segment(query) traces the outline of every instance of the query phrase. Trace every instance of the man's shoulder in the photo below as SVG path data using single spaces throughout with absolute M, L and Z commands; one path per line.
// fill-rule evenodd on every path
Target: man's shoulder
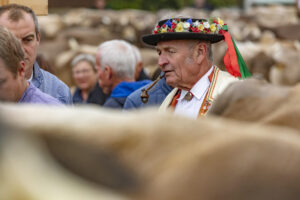
M 239 81 L 240 81 L 239 79 L 229 74 L 228 72 L 217 69 L 215 74 L 213 79 L 214 79 L 212 83 L 214 87 L 211 88 L 212 91 L 210 92 L 212 96 L 210 97 L 214 99 L 215 98 L 226 89 L 228 85 L 234 82 Z
M 47 82 L 51 82 L 51 83 L 61 87 L 65 88 L 69 90 L 69 87 L 62 81 L 56 76 L 53 74 L 45 70 L 40 68 L 41 72 L 43 75 L 45 81 Z
M 31 83 L 25 92 L 26 93 L 24 97 L 24 99 L 22 99 L 21 103 L 31 103 L 46 104 L 57 105 L 61 105 L 62 103 L 60 101 L 53 97 L 41 91 L 32 84 Z
M 53 97 L 39 90 L 38 88 L 34 88 L 36 89 L 35 92 L 35 93 L 38 98 L 38 102 L 41 103 L 55 105 L 61 105 L 62 103 L 60 101 Z
M 140 96 L 142 90 L 147 88 L 147 86 L 148 88 L 151 83 L 149 83 L 145 85 L 131 93 L 127 98 L 131 99 L 134 98 L 134 99 Z
M 139 89 L 135 91 L 127 97 L 124 107 L 124 109 L 130 109 L 143 107 L 148 106 L 158 106 L 164 99 L 169 93 L 172 89 L 171 87 L 167 85 L 165 79 L 161 79 L 158 83 L 151 88 L 148 92 L 149 97 L 148 102 L 144 104 L 141 100 L 141 93 L 142 89 L 145 89 L 149 87 L 152 83 L 152 82 Z
M 216 77 L 216 83 L 219 83 L 221 85 L 226 86 L 231 83 L 236 81 L 240 81 L 239 79 L 235 77 L 228 73 L 229 72 L 219 70 L 219 72 L 217 76 Z
M 153 96 L 158 95 L 165 94 L 167 95 L 172 89 L 173 88 L 169 88 L 171 87 L 167 85 L 164 79 L 162 79 L 148 91 L 148 94 Z M 136 98 L 140 99 L 140 97 L 142 89 L 145 89 L 149 87 L 153 82 L 151 82 L 136 90 L 127 97 L 130 99 L 136 99 Z
M 69 87 L 62 81 L 57 77 L 49 72 L 45 71 L 46 70 L 41 69 L 37 63 L 35 63 L 34 68 L 34 76 L 32 81 L 34 85 L 38 88 L 43 92 L 50 95 L 55 98 L 56 98 L 60 101 L 67 104 L 72 104 L 72 96 Z
M 124 105 L 126 98 L 127 97 L 109 97 L 106 101 L 103 106 L 109 108 L 122 109 Z
M 222 79 L 230 81 L 235 81 L 239 80 L 239 79 L 233 76 L 226 71 L 223 71 L 219 69 L 219 78 Z

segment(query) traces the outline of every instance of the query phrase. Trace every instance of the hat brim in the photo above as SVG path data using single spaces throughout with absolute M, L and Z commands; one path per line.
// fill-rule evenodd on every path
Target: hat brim
M 220 34 L 209 34 L 199 33 L 183 32 L 177 33 L 179 32 L 171 32 L 169 33 L 163 33 L 146 35 L 142 37 L 143 42 L 149 45 L 151 45 L 156 46 L 158 42 L 164 41 L 175 40 L 199 40 L 208 41 L 212 43 L 216 43 L 224 39 L 224 36 Z

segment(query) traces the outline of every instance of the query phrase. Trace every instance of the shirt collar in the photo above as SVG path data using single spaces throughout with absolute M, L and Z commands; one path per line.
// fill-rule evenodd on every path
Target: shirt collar
M 41 69 L 38 64 L 39 63 L 35 62 L 33 68 L 33 76 L 31 82 L 38 88 L 39 88 L 43 81 L 43 79 Z
M 190 91 L 194 96 L 197 100 L 200 100 L 203 95 L 207 90 L 210 84 L 209 76 L 212 72 L 213 71 L 213 67 L 211 67 L 196 83 L 192 88 Z M 178 100 L 182 100 L 184 97 L 188 92 L 187 90 L 181 90 L 181 94 Z

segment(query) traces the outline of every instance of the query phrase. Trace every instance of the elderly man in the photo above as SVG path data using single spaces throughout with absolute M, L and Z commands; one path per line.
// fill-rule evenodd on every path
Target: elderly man
M 242 79 L 250 74 L 244 65 L 236 65 L 241 61 L 239 52 L 233 49 L 235 45 L 227 31 L 227 27 L 219 17 L 208 21 L 203 19 L 174 18 L 160 21 L 153 31 L 153 34 L 144 36 L 143 40 L 146 44 L 156 46 L 159 57 L 158 64 L 165 75 L 166 83 L 174 88 L 162 103 L 160 110 L 164 110 L 171 106 L 174 110 L 174 113 L 190 117 L 195 119 L 199 116 L 205 115 L 214 100 L 226 87 L 230 83 L 237 80 L 234 76 L 243 76 Z M 225 66 L 231 74 L 222 71 L 212 64 L 213 60 L 212 49 L 211 44 L 225 39 L 229 48 L 229 53 L 227 53 Z
M 25 75 L 25 70 L 24 53 L 21 46 L 19 42 L 12 33 L 2 26 L 0 26 L 0 101 L 27 103 L 51 104 L 55 104 L 57 105 L 61 104 L 58 100 L 53 97 L 42 92 L 38 89 L 31 83 L 27 82 Z
M 63 103 L 70 104 L 72 103 L 72 98 L 70 90 L 66 84 L 65 84 L 54 75 L 41 69 L 36 61 L 37 53 L 38 48 L 40 40 L 40 35 L 37 18 L 34 12 L 29 8 L 21 5 L 13 4 L 0 7 L 0 25 L 4 26 L 10 30 L 20 41 L 23 49 L 25 53 L 25 78 L 38 88 L 43 92 L 49 94 Z
M 134 91 L 150 82 L 147 80 L 135 82 L 135 69 L 136 61 L 134 53 L 131 44 L 128 43 L 122 40 L 112 40 L 103 43 L 99 46 L 98 51 L 96 55 L 96 65 L 98 72 L 99 81 L 104 93 L 111 96 L 104 102 L 104 107 L 117 108 L 123 108 L 124 103 L 128 95 Z

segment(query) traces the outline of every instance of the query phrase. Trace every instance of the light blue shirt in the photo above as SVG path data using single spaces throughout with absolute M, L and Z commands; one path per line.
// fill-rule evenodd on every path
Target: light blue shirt
M 36 61 L 34 64 L 33 71 L 33 76 L 31 82 L 34 85 L 43 92 L 57 99 L 61 102 L 65 104 L 72 104 L 72 96 L 69 87 L 63 82 L 54 75 L 40 68 Z

